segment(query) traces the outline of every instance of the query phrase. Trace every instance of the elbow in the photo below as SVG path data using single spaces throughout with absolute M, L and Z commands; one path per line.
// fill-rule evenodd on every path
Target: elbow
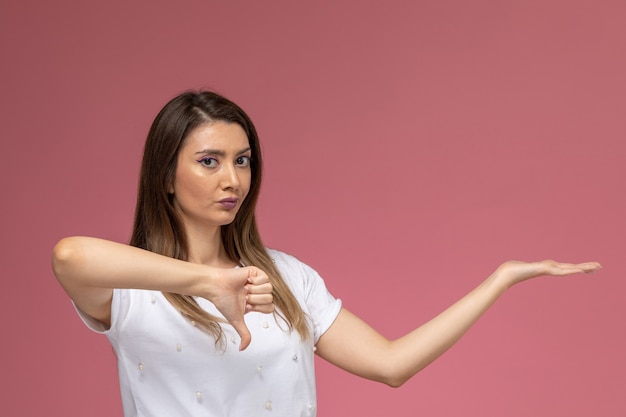
M 417 365 L 413 367 L 408 367 L 404 363 L 395 367 L 389 367 L 389 371 L 378 380 L 383 383 L 392 388 L 398 388 L 402 386 L 414 376 L 422 370 L 427 365 L 422 363 Z
M 399 388 L 411 377 L 406 375 L 401 368 L 395 368 L 392 366 L 388 366 L 385 370 L 381 370 L 378 374 L 369 378 L 371 379 L 384 384 L 392 388 Z
M 386 385 L 392 388 L 400 388 L 406 381 L 407 380 L 399 379 L 395 379 L 391 380 L 384 381 L 384 382 Z
M 53 249 L 52 256 L 52 268 L 55 275 L 59 281 L 62 281 L 69 271 L 75 268 L 80 258 L 80 246 L 77 237 L 71 237 L 60 240 Z
M 380 381 L 392 388 L 399 388 L 410 379 L 410 376 L 402 375 L 392 375 L 394 376 L 390 376 L 386 377 L 384 380 Z

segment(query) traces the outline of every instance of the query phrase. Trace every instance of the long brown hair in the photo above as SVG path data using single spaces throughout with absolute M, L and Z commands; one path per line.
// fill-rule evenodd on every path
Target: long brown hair
M 273 297 L 277 312 L 285 321 L 290 331 L 296 330 L 303 339 L 310 336 L 305 314 L 266 251 L 259 234 L 255 219 L 255 209 L 260 190 L 262 174 L 262 160 L 257 132 L 251 120 L 239 106 L 224 97 L 212 92 L 184 92 L 168 102 L 156 117 L 150 129 L 145 145 L 141 170 L 134 225 L 130 244 L 163 255 L 187 261 L 188 253 L 188 244 L 182 222 L 173 203 L 173 196 L 168 193 L 168 185 L 174 181 L 178 154 L 188 135 L 198 126 L 215 121 L 222 121 L 240 124 L 247 135 L 251 152 L 251 182 L 250 189 L 233 222 L 221 227 L 222 244 L 231 260 L 260 268 L 268 275 L 273 286 Z M 172 293 L 163 293 L 169 302 L 193 323 L 214 336 L 217 343 L 223 340 L 223 332 L 218 322 L 223 321 L 203 310 L 191 296 Z

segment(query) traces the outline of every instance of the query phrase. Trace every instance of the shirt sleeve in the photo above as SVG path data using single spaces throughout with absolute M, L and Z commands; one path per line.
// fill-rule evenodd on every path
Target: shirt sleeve
M 121 317 L 125 317 L 129 310 L 131 302 L 131 290 L 114 289 L 111 305 L 111 326 L 107 327 L 104 323 L 92 317 L 80 309 L 76 304 L 72 302 L 79 317 L 88 328 L 93 331 L 100 334 L 109 335 L 117 332 L 119 322 Z
M 314 344 L 329 329 L 341 310 L 342 304 L 341 300 L 334 297 L 328 290 L 322 277 L 312 268 L 290 255 L 274 250 L 267 251 L 275 262 L 281 273 L 283 279 L 285 280 L 300 303 L 303 309 L 311 321 L 314 339 Z

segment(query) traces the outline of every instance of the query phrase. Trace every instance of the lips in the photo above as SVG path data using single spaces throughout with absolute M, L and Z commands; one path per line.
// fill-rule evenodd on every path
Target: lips
M 229 197 L 231 198 L 225 198 L 219 201 L 219 204 L 223 206 L 224 208 L 229 210 L 234 208 L 238 205 L 239 199 L 234 197 Z

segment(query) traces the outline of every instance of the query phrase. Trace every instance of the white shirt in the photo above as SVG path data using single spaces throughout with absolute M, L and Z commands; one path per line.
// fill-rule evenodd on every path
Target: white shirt
M 249 313 L 244 317 L 252 336 L 252 342 L 246 350 L 239 352 L 239 337 L 230 325 L 223 325 L 225 349 L 215 344 L 214 338 L 191 324 L 157 291 L 115 289 L 112 305 L 111 327 L 106 331 L 102 324 L 79 311 L 81 318 L 93 330 L 106 335 L 117 354 L 121 393 L 125 417 L 248 417 L 261 416 L 282 417 L 315 416 L 317 411 L 314 366 L 314 345 L 336 318 L 341 308 L 341 301 L 330 295 L 321 277 L 312 269 L 292 256 L 273 250 L 267 250 L 309 319 L 312 338 L 302 341 L 297 332 L 288 332 L 286 324 L 273 314 Z M 196 298 L 199 305 L 214 316 L 223 317 L 213 305 L 203 298 Z

